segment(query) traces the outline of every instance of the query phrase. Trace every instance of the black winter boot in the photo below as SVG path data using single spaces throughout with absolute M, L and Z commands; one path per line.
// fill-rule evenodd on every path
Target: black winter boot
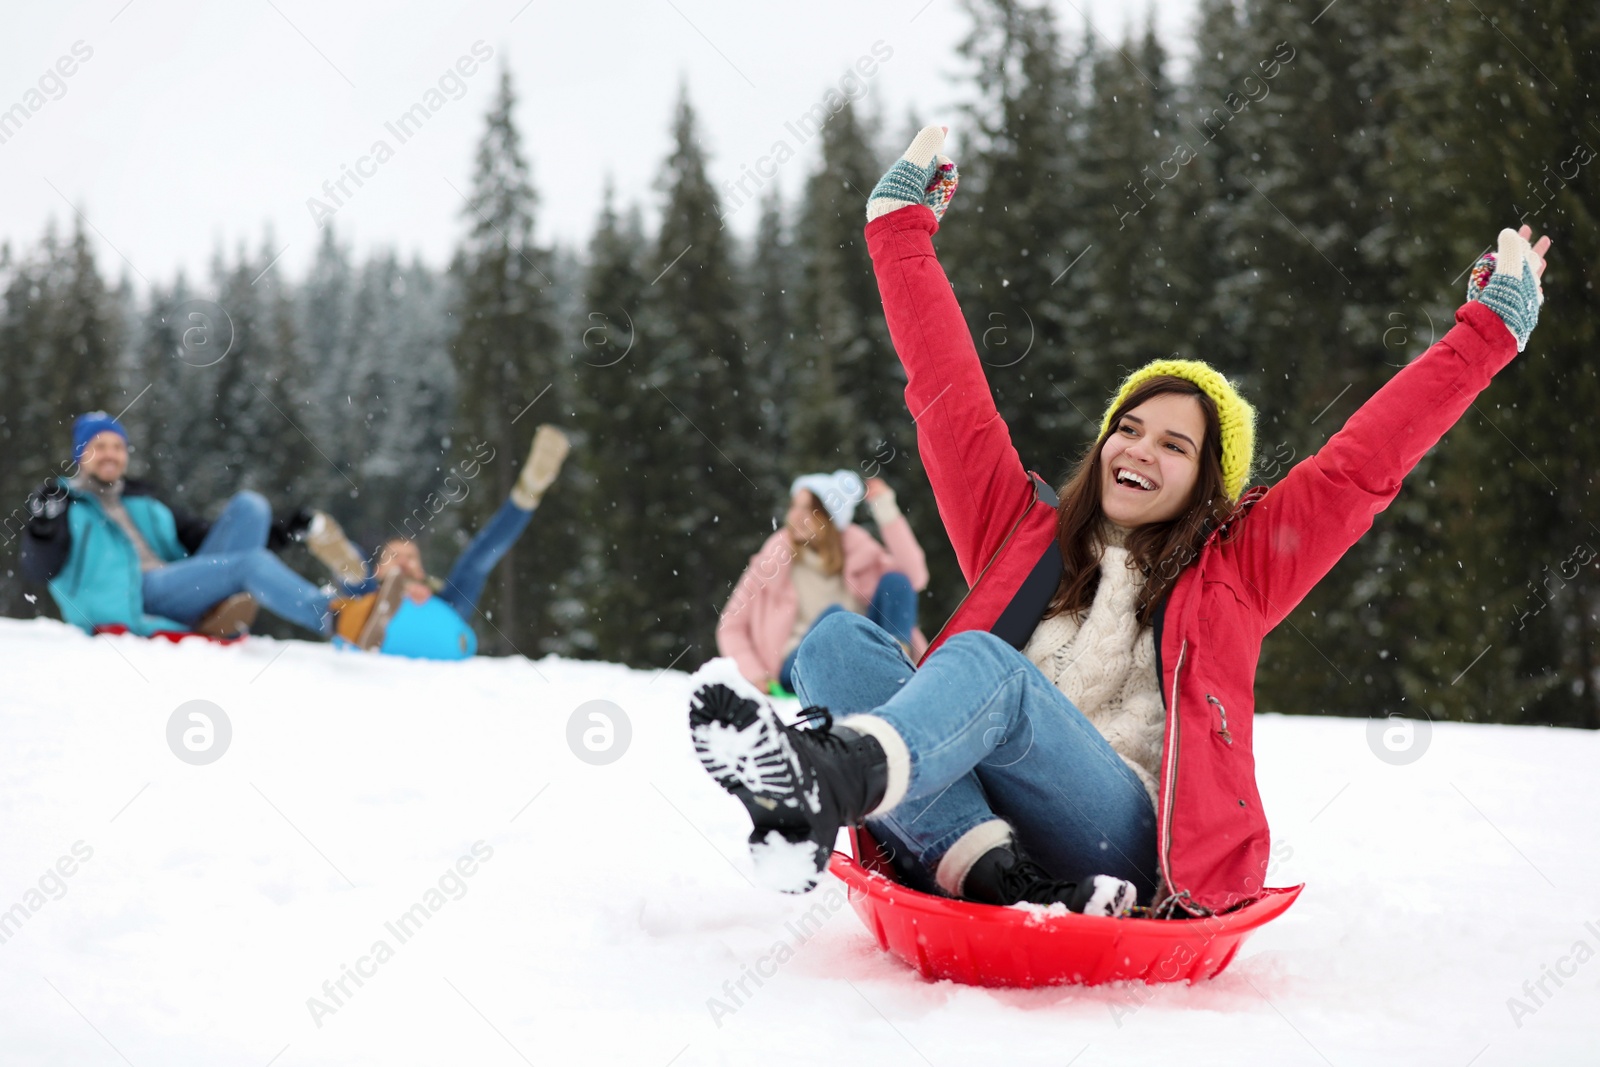
M 1136 903 L 1137 891 L 1132 883 L 1107 875 L 1098 875 L 1079 883 L 1052 879 L 1044 869 L 1021 853 L 1015 843 L 992 848 L 976 861 L 962 883 L 962 896 L 970 900 L 1003 906 L 1024 902 L 1046 905 L 1061 903 L 1070 911 L 1087 915 L 1116 917 L 1128 914 Z
M 827 864 L 840 828 L 857 825 L 883 798 L 887 785 L 887 759 L 877 739 L 834 724 L 827 708 L 807 708 L 797 726 L 785 726 L 766 703 L 743 697 L 726 685 L 710 684 L 695 692 L 689 715 L 691 734 L 703 768 L 728 792 L 744 804 L 754 826 L 748 840 L 757 877 L 773 888 L 792 893 L 810 892 Z

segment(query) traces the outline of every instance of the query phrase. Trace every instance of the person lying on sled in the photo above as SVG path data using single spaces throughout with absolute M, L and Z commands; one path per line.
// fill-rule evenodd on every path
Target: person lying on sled
M 478 642 L 469 622 L 491 571 L 522 534 L 546 491 L 552 485 L 570 448 L 567 437 L 555 426 L 539 426 L 524 466 L 507 500 L 464 549 L 447 577 L 441 581 L 427 573 L 417 543 L 408 537 L 395 537 L 381 544 L 370 573 L 359 549 L 351 543 L 330 515 L 315 515 L 306 536 L 308 549 L 329 568 L 346 593 L 332 601 L 337 617 L 337 641 L 396 655 L 432 659 L 463 659 L 475 654 Z
M 305 512 L 274 522 L 267 501 L 257 492 L 241 491 L 231 497 L 214 523 L 164 503 L 150 484 L 126 477 L 129 460 L 127 432 L 120 422 L 101 410 L 79 415 L 73 423 L 73 459 L 76 470 L 71 476 L 47 479 L 28 499 L 29 516 L 20 546 L 23 579 L 47 587 L 64 620 L 87 630 L 122 628 L 145 637 L 158 632 L 200 632 L 219 638 L 246 631 L 259 607 L 322 637 L 333 633 L 327 595 L 282 562 L 272 551 L 286 546 L 311 520 Z
M 800 646 L 794 670 L 797 695 L 814 708 L 797 727 L 783 724 L 767 704 L 719 683 L 698 688 L 690 705 L 691 736 L 705 770 L 748 808 L 754 866 L 772 885 L 807 892 L 826 866 L 839 828 L 865 823 L 916 886 L 987 904 L 1060 903 L 1078 913 L 1117 916 L 1140 904 L 1158 915 L 1214 915 L 1259 897 L 1271 846 L 1251 754 L 1255 678 L 1262 642 L 1394 500 L 1406 475 L 1525 346 L 1538 318 L 1547 236 L 1530 246 L 1530 229 L 1500 231 L 1497 252 L 1478 261 L 1452 330 L 1379 389 L 1326 444 L 1271 487 L 1245 489 L 1252 463 L 1255 411 L 1224 376 L 1200 361 L 1161 358 L 1131 373 L 1106 409 L 1099 433 L 1064 486 L 1053 489 L 1026 469 L 990 394 L 973 340 L 931 243 L 957 181 L 954 165 L 938 154 L 946 133 L 938 126 L 923 129 L 869 197 L 866 235 L 893 343 L 908 375 L 906 398 L 942 518 L 971 591 L 917 667 L 890 636 L 861 616 L 839 613 L 822 620 Z

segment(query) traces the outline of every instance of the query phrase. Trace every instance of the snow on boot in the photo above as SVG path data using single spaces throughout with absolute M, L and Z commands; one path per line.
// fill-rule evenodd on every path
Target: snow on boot
M 743 696 L 727 685 L 711 684 L 696 690 L 688 715 L 695 748 L 704 769 L 745 806 L 754 826 L 748 840 L 757 877 L 771 888 L 795 894 L 811 891 L 827 865 L 840 828 L 856 825 L 882 800 L 887 784 L 887 759 L 876 739 L 833 724 L 831 714 L 824 708 L 806 709 L 801 724 L 785 726 L 765 702 Z
M 348 539 L 337 521 L 325 512 L 316 511 L 306 531 L 305 540 L 309 552 L 328 568 L 336 580 L 346 585 L 358 585 L 366 579 L 365 564 L 360 553 Z
M 972 865 L 962 884 L 962 897 L 979 902 L 1004 906 L 1022 903 L 1048 905 L 1061 903 L 1070 911 L 1087 915 L 1117 917 L 1128 914 L 1136 902 L 1137 891 L 1132 883 L 1103 874 L 1078 883 L 1052 879 L 1044 869 L 1021 853 L 1013 843 L 990 849 Z
M 510 495 L 513 502 L 520 510 L 531 511 L 537 507 L 544 493 L 555 480 L 570 448 L 569 440 L 563 432 L 551 425 L 545 424 L 538 427 L 526 462 Z
M 209 637 L 220 639 L 232 638 L 247 634 L 258 613 L 258 603 L 249 593 L 242 592 L 231 595 L 212 607 L 195 625 L 195 631 Z

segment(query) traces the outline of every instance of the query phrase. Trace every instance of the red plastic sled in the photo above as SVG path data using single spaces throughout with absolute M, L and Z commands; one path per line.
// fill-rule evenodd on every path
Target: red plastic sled
M 162 638 L 174 643 L 191 638 L 196 638 L 216 644 L 227 645 L 243 641 L 247 635 L 241 634 L 230 637 L 215 637 L 197 632 L 187 631 L 157 630 L 147 635 L 149 639 Z M 97 625 L 92 632 L 96 635 L 104 634 L 111 635 L 125 635 L 131 632 L 127 626 L 122 624 Z
M 1286 911 L 1304 886 L 1264 890 L 1261 899 L 1227 914 L 1191 920 L 1114 919 L 1073 914 L 1048 915 L 933 896 L 916 891 L 896 882 L 875 841 L 863 830 L 852 831 L 852 847 L 864 862 L 835 851 L 829 868 L 846 884 L 851 905 L 882 947 L 931 980 L 947 979 L 969 985 L 1027 988 L 1064 984 L 1096 985 L 1109 982 L 1135 980 L 1150 983 L 1197 980 L 1213 977 L 1226 968 L 1251 932 Z

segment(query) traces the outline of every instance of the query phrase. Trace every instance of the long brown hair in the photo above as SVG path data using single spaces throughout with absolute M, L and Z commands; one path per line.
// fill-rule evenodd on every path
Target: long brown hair
M 1149 625 L 1159 604 L 1185 567 L 1195 560 L 1212 528 L 1221 523 L 1234 508 L 1225 491 L 1221 462 L 1220 422 L 1215 401 L 1194 383 L 1178 376 L 1157 375 L 1139 384 L 1115 410 L 1106 430 L 1083 454 L 1065 485 L 1059 489 L 1058 541 L 1065 565 L 1063 578 L 1043 617 L 1048 619 L 1064 612 L 1083 613 L 1092 603 L 1099 584 L 1101 554 L 1104 547 L 1102 498 L 1103 482 L 1100 455 L 1106 441 L 1116 431 L 1124 414 L 1155 396 L 1166 394 L 1192 395 L 1199 402 L 1206 424 L 1200 451 L 1198 476 L 1187 506 L 1179 516 L 1166 522 L 1145 524 L 1127 531 L 1125 543 L 1131 561 L 1145 577 L 1135 612 L 1140 625 Z
M 841 534 L 815 493 L 809 490 L 802 490 L 810 500 L 815 533 L 809 542 L 798 542 L 791 530 L 789 537 L 790 543 L 796 554 L 807 545 L 819 555 L 823 573 L 831 577 L 842 573 L 844 566 L 844 556 Z

